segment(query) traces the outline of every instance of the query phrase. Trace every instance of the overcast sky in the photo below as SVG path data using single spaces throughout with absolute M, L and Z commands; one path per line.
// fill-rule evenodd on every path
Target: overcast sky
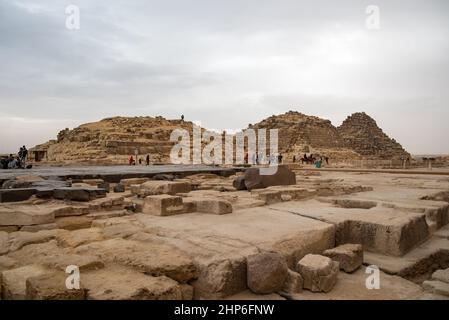
M 386 133 L 395 138 L 411 153 L 449 153 L 449 1 L 338 0 L 316 1 L 284 0 L 175 0 L 154 1 L 138 0 L 76 0 L 64 1 L 0 0 L 0 153 L 14 151 L 23 143 L 30 147 L 56 137 L 59 130 L 117 115 L 128 116 L 142 115 L 178 118 L 184 113 L 186 120 L 200 121 L 204 127 L 219 129 L 240 129 L 271 115 L 293 110 L 329 119 L 338 126 L 351 112 L 364 111 L 373 117 Z M 66 7 L 72 4 L 80 7 L 80 30 L 66 29 Z M 377 5 L 380 10 L 380 30 L 366 28 L 367 5 Z

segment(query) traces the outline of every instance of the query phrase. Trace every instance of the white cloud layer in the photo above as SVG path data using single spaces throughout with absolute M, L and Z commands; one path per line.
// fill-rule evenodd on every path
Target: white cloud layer
M 37 1 L 27 0 L 5 0 L 0 3 L 0 124 L 1 128 L 0 153 L 14 151 L 22 144 L 30 146 L 54 138 L 60 129 L 116 115 L 162 115 L 169 118 L 177 118 L 183 113 L 188 120 L 199 120 L 205 127 L 221 129 L 243 128 L 268 116 L 292 110 L 328 118 L 337 126 L 352 112 L 365 111 L 376 119 L 380 126 L 412 153 L 449 153 L 447 141 L 449 112 L 449 2 L 443 0 L 417 1 L 375 1 L 380 9 L 380 31 L 368 30 L 365 26 L 365 8 L 372 2 L 357 0 L 327 1 L 269 0 L 224 1 L 212 0 L 183 1 L 103 0 Z M 65 25 L 65 7 L 70 4 L 78 5 L 81 11 L 80 30 L 66 30 Z

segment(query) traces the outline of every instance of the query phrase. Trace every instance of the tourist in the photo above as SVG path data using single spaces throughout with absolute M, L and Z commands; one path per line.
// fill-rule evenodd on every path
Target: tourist
M 146 165 L 149 166 L 150 164 L 150 155 L 147 155 L 146 158 Z
M 181 120 L 184 121 L 184 115 L 181 115 Z
M 297 162 L 296 161 L 296 157 L 297 156 L 293 155 L 293 163 Z
M 8 169 L 17 169 L 19 167 L 19 163 L 18 159 L 14 158 L 12 158 L 12 159 L 8 164 Z
M 330 164 L 329 163 L 329 157 L 327 156 L 325 157 L 326 165 Z
M 139 165 L 142 165 L 142 159 L 140 158 L 138 159 Z
M 134 157 L 131 155 L 129 158 L 129 164 L 130 166 L 135 164 Z
M 28 152 L 28 151 L 25 145 L 21 148 L 23 149 L 22 152 L 22 157 L 21 161 L 25 164 L 27 158 Z

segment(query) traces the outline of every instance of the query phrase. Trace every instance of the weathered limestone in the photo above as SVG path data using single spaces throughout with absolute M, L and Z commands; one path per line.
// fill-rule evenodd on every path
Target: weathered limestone
M 449 268 L 445 269 L 441 269 L 436 271 L 432 274 L 432 279 L 444 282 L 449 284 Z
M 0 255 L 0 272 L 2 271 L 11 269 L 17 267 L 18 262 L 14 259 L 4 255 Z M 1 278 L 0 280 L 0 288 L 1 286 Z
M 74 248 L 84 244 L 90 243 L 92 242 L 104 240 L 102 229 L 98 228 L 89 228 L 76 230 L 70 232 L 65 230 L 61 230 L 57 233 L 56 238 L 60 246 Z
M 41 224 L 37 225 L 25 226 L 20 229 L 20 231 L 29 232 L 36 232 L 44 230 L 50 230 L 57 229 L 58 227 L 56 223 L 50 223 L 48 224 Z
M 55 238 L 56 234 L 56 230 L 42 230 L 44 231 L 32 232 L 24 232 L 20 231 L 11 233 L 8 238 L 9 250 L 10 252 L 18 250 L 25 246 L 32 244 L 35 244 L 47 242 Z
M 267 205 L 275 203 L 282 202 L 282 196 L 281 192 L 277 191 L 273 191 L 267 190 L 268 191 L 259 192 L 257 193 L 258 199 L 259 199 L 265 202 Z
M 279 166 L 268 169 L 271 170 L 276 170 L 274 174 L 269 174 L 265 175 L 261 174 L 261 169 L 257 168 L 250 168 L 245 171 L 244 179 L 246 188 L 249 190 L 265 188 L 270 186 L 285 185 L 292 185 L 296 184 L 296 177 L 294 173 L 285 165 L 279 165 Z
M 245 180 L 243 176 L 237 176 L 233 181 L 233 187 L 237 190 L 246 190 Z
M 34 205 L 30 205 L 29 207 L 21 206 L 0 206 L 0 226 L 20 226 L 33 225 L 53 223 L 55 219 L 54 213 Z
M 278 253 L 272 252 L 268 252 L 249 256 L 247 258 L 247 282 L 249 289 L 255 293 L 264 294 L 274 293 L 280 291 L 283 287 L 288 275 L 288 267 L 284 256 Z
M 172 196 L 164 194 L 157 195 L 149 196 L 145 197 L 143 208 L 143 213 L 148 214 L 162 216 L 166 216 L 180 214 L 184 213 L 184 209 L 182 197 L 176 196 Z
M 345 244 L 334 248 L 324 251 L 323 255 L 326 256 L 339 263 L 340 268 L 346 272 L 350 273 L 355 271 L 362 265 L 363 261 L 363 250 L 361 244 Z
M 64 217 L 58 218 L 56 219 L 56 223 L 59 229 L 72 230 L 74 230 L 86 228 L 90 228 L 92 224 L 93 219 L 86 216 L 72 216 L 70 217 Z
M 164 194 L 175 195 L 179 193 L 186 193 L 191 191 L 191 184 L 187 182 L 171 181 L 150 181 L 143 183 L 140 187 L 138 195 L 144 197 L 151 195 L 157 195 Z
M 177 282 L 164 276 L 155 277 L 148 275 L 126 268 L 114 266 L 113 267 L 83 274 L 81 281 L 83 285 L 87 290 L 87 299 L 92 300 L 181 300 L 183 297 L 183 290 Z
M 120 184 L 116 184 L 113 189 L 114 193 L 123 193 L 127 190 L 125 190 L 125 186 L 123 184 L 119 183 Z
M 444 282 L 436 280 L 426 280 L 428 281 L 424 281 L 422 285 L 425 290 L 431 292 L 435 294 L 441 294 L 439 295 L 449 296 L 449 283 Z
M 7 253 L 9 250 L 9 242 L 8 244 L 9 235 L 7 232 L 1 231 L 0 232 L 0 255 Z
M 68 265 L 74 265 L 78 266 L 80 271 L 84 272 L 85 271 L 102 269 L 104 266 L 103 262 L 97 257 L 92 255 L 84 255 L 72 254 L 69 253 L 65 254 L 56 254 L 52 256 L 48 257 L 43 261 L 43 265 L 53 270 L 65 271 Z
M 53 198 L 63 200 L 78 201 L 85 202 L 98 198 L 106 196 L 106 189 L 90 188 L 84 188 L 66 187 L 64 188 L 58 188 L 53 191 Z
M 195 204 L 196 210 L 197 212 L 213 214 L 219 215 L 231 213 L 233 212 L 233 209 L 231 204 L 229 201 L 216 199 L 200 198 L 193 198 L 191 199 Z
M 75 251 L 80 254 L 96 255 L 106 262 L 113 262 L 132 267 L 140 271 L 150 275 L 157 276 L 165 275 L 177 281 L 185 283 L 197 277 L 197 271 L 195 266 L 191 259 L 184 253 L 170 245 L 158 243 L 145 243 L 117 238 L 103 241 L 95 242 L 85 245 L 77 247 Z
M 37 276 L 27 278 L 26 283 L 26 299 L 31 300 L 85 300 L 86 296 L 86 291 L 84 288 L 76 289 L 67 289 L 66 284 L 66 280 L 68 275 L 64 272 L 54 272 L 52 273 L 44 274 Z
M 304 283 L 302 276 L 298 273 L 289 269 L 288 272 L 287 277 L 284 283 L 284 285 L 282 289 L 282 292 L 289 294 L 302 292 Z
M 336 283 L 339 270 L 339 263 L 331 260 L 330 258 L 319 255 L 312 254 L 308 254 L 298 262 L 297 268 L 304 280 L 304 288 L 310 290 L 314 292 L 328 292 L 332 290 Z
M 150 180 L 149 178 L 130 178 L 128 179 L 122 179 L 120 182 L 120 184 L 124 186 L 125 190 L 129 190 L 132 185 L 140 185 Z
M 2 294 L 4 299 L 9 300 L 26 300 L 26 280 L 29 278 L 39 276 L 44 274 L 48 272 L 48 270 L 41 266 L 35 265 L 30 265 L 22 267 L 13 269 L 2 272 Z

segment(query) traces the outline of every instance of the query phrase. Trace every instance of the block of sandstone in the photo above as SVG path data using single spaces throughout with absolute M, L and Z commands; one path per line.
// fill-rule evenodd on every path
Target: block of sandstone
M 139 185 L 144 183 L 150 180 L 149 178 L 131 178 L 127 179 L 121 179 L 120 184 L 123 185 L 126 190 L 128 190 L 129 189 L 131 185 Z
M 362 265 L 363 261 L 363 250 L 362 245 L 358 244 L 344 244 L 328 250 L 324 251 L 323 255 L 328 257 L 335 261 L 339 262 L 340 269 L 346 271 L 344 272 L 350 273 L 358 269 Z
M 432 293 L 447 296 L 449 296 L 449 283 L 437 280 L 427 280 L 422 283 L 422 288 L 423 286 L 424 290 L 428 291 Z
M 55 223 L 57 224 L 58 228 L 59 229 L 72 230 L 76 230 L 86 228 L 90 228 L 92 224 L 93 219 L 85 216 L 71 216 L 67 217 L 61 217 L 56 219 Z
M 23 226 L 20 230 L 20 231 L 29 232 L 36 232 L 44 230 L 50 230 L 57 229 L 58 227 L 56 223 L 50 223 L 48 224 L 42 224 L 27 226 Z
M 176 281 L 164 276 L 153 276 L 142 273 L 132 269 L 118 266 L 112 266 L 101 270 L 84 273 L 81 279 L 82 284 L 87 290 L 87 299 L 92 300 L 180 300 L 184 298 L 182 287 Z
M 247 284 L 249 289 L 253 292 L 259 294 L 268 294 L 277 292 L 282 290 L 285 282 L 288 276 L 288 268 L 286 260 L 284 256 L 275 252 L 266 252 L 253 255 L 247 256 Z
M 48 270 L 41 266 L 37 265 L 29 265 L 17 268 L 8 270 L 2 272 L 2 291 L 3 299 L 8 300 L 26 300 L 26 280 L 29 278 L 42 275 L 48 272 Z
M 85 300 L 86 296 L 86 290 L 80 286 L 79 290 L 75 288 L 71 289 L 67 288 L 66 281 L 68 275 L 64 272 L 55 272 L 32 277 L 31 277 L 26 280 L 26 299 L 29 300 Z
M 304 281 L 303 287 L 314 292 L 328 292 L 332 290 L 336 283 L 339 270 L 339 263 L 330 259 L 330 258 L 320 255 L 308 254 L 299 261 L 297 265 L 297 271 L 302 277 Z
M 304 280 L 300 274 L 294 271 L 289 269 L 288 272 L 282 291 L 286 293 L 298 293 L 302 292 Z
M 9 250 L 9 242 L 8 244 L 9 235 L 8 233 L 4 231 L 0 231 L 0 255 L 6 254 Z
M 165 194 L 174 195 L 180 193 L 187 193 L 191 191 L 191 185 L 189 182 L 181 181 L 162 181 L 158 180 L 158 181 L 153 180 L 143 183 L 140 187 L 139 196 L 144 197 L 150 195 L 154 195 Z
M 237 176 L 233 181 L 233 187 L 237 189 L 238 190 L 246 190 L 246 188 L 245 181 L 243 176 Z
M 184 213 L 184 209 L 182 197 L 163 194 L 157 195 L 149 196 L 145 197 L 142 212 L 146 214 L 156 215 L 161 216 L 166 216 L 180 214 Z
M 233 209 L 231 204 L 229 201 L 217 199 L 211 199 L 203 198 L 205 199 L 199 198 L 195 198 L 196 210 L 197 212 L 213 214 L 219 215 L 231 213 L 233 212 Z
M 248 190 L 259 189 L 265 188 L 270 186 L 289 185 L 296 185 L 296 177 L 293 171 L 291 171 L 287 165 L 280 165 L 276 167 L 265 168 L 262 172 L 262 168 L 250 168 L 245 171 L 244 177 L 245 185 Z
M 277 203 L 283 201 L 281 192 L 277 191 L 267 190 L 266 191 L 258 192 L 257 195 L 260 200 L 264 201 L 266 205 Z
M 0 209 L 0 226 L 21 226 L 42 224 L 53 223 L 55 219 L 55 215 L 52 211 L 43 209 L 37 206 L 21 207 L 14 207 L 2 206 Z
M 445 269 L 441 269 L 436 271 L 432 274 L 432 280 L 436 280 L 444 282 L 449 284 L 449 268 Z

